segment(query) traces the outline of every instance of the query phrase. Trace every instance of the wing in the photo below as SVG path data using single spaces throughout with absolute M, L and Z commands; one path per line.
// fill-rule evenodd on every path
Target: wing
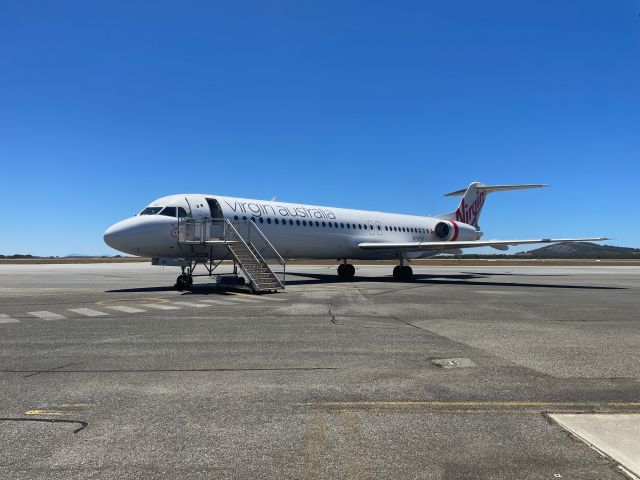
M 467 248 L 492 247 L 500 249 L 513 245 L 545 243 L 572 242 L 599 241 L 609 240 L 609 238 L 601 237 L 596 238 L 542 239 L 514 240 L 491 240 L 483 241 L 479 240 L 475 241 L 415 242 L 398 243 L 366 242 L 357 245 L 364 250 L 386 250 L 409 251 L 432 251 Z

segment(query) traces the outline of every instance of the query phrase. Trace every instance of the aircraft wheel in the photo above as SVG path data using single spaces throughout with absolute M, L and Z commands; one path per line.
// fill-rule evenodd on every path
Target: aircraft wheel
M 193 284 L 193 276 L 191 275 L 186 275 L 186 279 L 185 279 L 187 287 L 188 288 L 192 286 Z
M 398 265 L 394 267 L 393 272 L 393 278 L 396 280 L 400 280 L 401 275 L 400 272 L 402 268 L 400 265 Z
M 346 267 L 345 270 L 347 278 L 353 278 L 355 274 L 355 267 L 351 264 L 346 264 L 345 267 Z
M 393 268 L 393 279 L 400 281 L 411 281 L 413 278 L 413 272 L 411 267 L 406 265 L 402 266 L 399 265 Z
M 353 265 L 349 264 L 340 264 L 338 267 L 337 271 L 338 275 L 341 279 L 348 279 L 353 278 L 353 277 L 355 273 L 355 268 Z
M 413 279 L 413 271 L 411 267 L 407 265 L 406 265 L 402 267 L 401 268 L 401 279 L 404 281 L 412 281 Z
M 175 288 L 180 291 L 181 291 L 187 288 L 187 282 L 185 278 L 187 276 L 183 275 L 179 275 L 181 276 L 178 276 L 176 281 Z

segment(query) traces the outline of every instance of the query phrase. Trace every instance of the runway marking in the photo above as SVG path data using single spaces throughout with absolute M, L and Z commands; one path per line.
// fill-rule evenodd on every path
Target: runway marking
M 238 297 L 235 296 L 236 295 L 238 294 L 233 294 L 235 298 L 228 298 L 228 300 L 236 302 L 258 303 L 261 301 L 254 298 Z
M 179 309 L 179 307 L 165 304 L 141 304 L 140 306 L 148 308 L 152 308 L 162 310 L 174 310 Z
M 140 298 L 134 298 L 116 299 L 97 301 L 95 305 L 104 305 L 112 303 L 135 302 L 137 303 L 143 301 L 155 301 L 161 303 L 168 303 L 169 301 L 168 299 L 159 297 L 144 297 Z
M 496 414 L 533 414 L 556 413 L 640 413 L 640 402 L 548 402 L 526 401 L 488 401 L 484 402 L 464 401 L 453 402 L 435 401 L 363 401 L 361 402 L 328 402 L 300 404 L 314 407 L 328 414 L 378 413 L 391 414 L 463 414 L 467 415 Z
M 48 311 L 37 311 L 33 312 L 26 312 L 30 315 L 34 316 L 43 320 L 53 320 L 66 319 L 66 317 L 62 315 Z
M 286 301 L 289 299 L 278 297 L 273 296 L 273 294 L 267 295 L 268 294 L 264 294 L 254 298 L 257 300 L 280 301 Z
M 33 409 L 23 412 L 27 415 L 44 415 L 57 416 L 61 416 L 65 414 L 62 412 L 51 411 L 38 409 Z
M 69 311 L 82 315 L 90 317 L 105 316 L 110 315 L 107 313 L 87 308 L 78 308 L 76 309 L 69 309 Z
M 464 407 L 482 407 L 486 406 L 497 407 L 540 407 L 551 406 L 574 407 L 591 407 L 595 405 L 599 405 L 611 407 L 640 407 L 640 402 L 602 402 L 598 401 L 588 402 L 550 402 L 528 401 L 421 401 L 357 401 L 355 402 L 331 402 L 307 403 L 301 405 L 330 407 L 333 406 L 340 406 L 344 407 L 355 406 L 418 406 L 443 407 L 451 406 Z
M 140 313 L 145 312 L 147 311 L 142 309 L 126 306 L 108 306 L 104 307 L 107 308 L 127 313 Z
M 178 301 L 176 302 L 172 302 L 173 304 L 185 306 L 190 307 L 196 307 L 200 308 L 209 307 L 212 305 L 210 305 L 199 303 L 183 301 Z
M 229 306 L 234 305 L 233 302 L 231 302 L 223 300 L 207 299 L 204 299 L 199 301 L 201 301 L 201 302 L 219 305 L 224 305 Z
M 21 321 L 16 319 L 15 319 L 5 314 L 0 314 L 0 324 L 13 323 L 17 323 Z

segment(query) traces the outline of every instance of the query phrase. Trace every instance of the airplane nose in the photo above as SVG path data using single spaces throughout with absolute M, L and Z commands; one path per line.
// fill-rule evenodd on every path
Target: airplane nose
M 109 227 L 104 233 L 103 238 L 105 243 L 112 248 L 127 253 L 129 249 L 127 244 L 129 243 L 134 226 L 133 226 L 130 218 L 116 223 Z
M 117 250 L 128 254 L 140 256 L 149 256 L 158 255 L 172 247 L 176 240 L 171 236 L 174 220 L 172 217 L 160 216 L 136 216 L 118 222 L 108 228 L 104 233 L 103 237 L 106 244 Z

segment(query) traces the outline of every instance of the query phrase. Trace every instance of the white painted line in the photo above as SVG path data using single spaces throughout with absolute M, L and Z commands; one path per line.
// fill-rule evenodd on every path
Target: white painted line
M 102 316 L 106 316 L 109 314 L 104 312 L 87 308 L 80 308 L 76 309 L 69 309 L 69 311 L 82 315 L 92 317 Z
M 260 300 L 279 301 L 284 301 L 288 300 L 286 298 L 278 297 L 277 297 L 272 294 L 264 294 L 259 296 L 258 296 L 255 298 Z
M 228 306 L 233 305 L 233 304 L 234 303 L 223 300 L 209 299 L 200 300 L 201 302 L 219 305 L 224 305 Z
M 640 477 L 640 414 L 554 414 L 550 416 L 562 426 L 598 450 L 612 458 L 634 474 Z
M 0 324 L 12 323 L 16 323 L 21 321 L 19 320 L 15 319 L 5 314 L 0 314 Z
M 127 313 L 140 313 L 145 312 L 147 311 L 142 309 L 126 306 L 105 306 L 105 308 L 109 308 L 110 309 Z
M 183 301 L 178 301 L 176 302 L 172 302 L 173 304 L 185 306 L 190 307 L 196 307 L 200 308 L 209 307 L 212 305 L 210 305 L 199 303 Z
M 34 316 L 43 320 L 56 320 L 63 319 L 67 318 L 65 316 L 48 311 L 37 311 L 33 312 L 26 312 L 30 315 Z
M 175 306 L 174 306 L 161 303 L 159 304 L 141 304 L 140 306 L 148 308 L 152 308 L 162 310 L 175 310 L 180 308 Z
M 229 300 L 241 302 L 255 303 L 259 303 L 261 301 L 256 299 L 238 296 L 229 296 Z

